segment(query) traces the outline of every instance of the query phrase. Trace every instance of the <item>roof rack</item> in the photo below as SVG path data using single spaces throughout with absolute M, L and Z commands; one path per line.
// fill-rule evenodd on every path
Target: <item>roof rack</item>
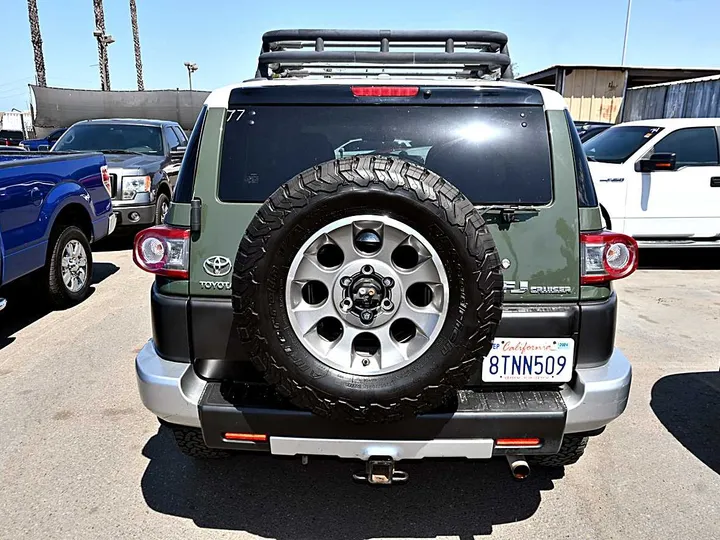
M 263 35 L 256 76 L 260 78 L 299 77 L 434 77 L 497 79 L 513 79 L 513 74 L 507 45 L 508 37 L 500 32 L 476 30 L 360 30 L 297 29 L 269 31 Z

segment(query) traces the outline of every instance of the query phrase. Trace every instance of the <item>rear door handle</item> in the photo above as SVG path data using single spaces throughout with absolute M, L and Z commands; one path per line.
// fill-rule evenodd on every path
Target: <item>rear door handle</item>
M 711 177 L 710 182 L 710 187 L 720 187 L 720 177 Z

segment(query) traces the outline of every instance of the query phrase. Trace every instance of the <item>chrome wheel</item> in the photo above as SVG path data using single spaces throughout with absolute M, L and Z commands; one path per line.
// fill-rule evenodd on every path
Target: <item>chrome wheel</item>
M 443 325 L 448 309 L 448 278 L 439 255 L 422 235 L 409 226 L 388 217 L 375 215 L 363 215 L 338 220 L 317 231 L 300 249 L 291 264 L 286 283 L 286 305 L 292 328 L 309 352 L 326 365 L 350 374 L 365 375 L 379 375 L 400 369 L 417 360 L 435 341 Z
M 64 284 L 68 291 L 76 293 L 83 289 L 87 281 L 88 275 L 88 263 L 87 254 L 82 244 L 77 240 L 70 240 L 65 246 L 62 253 L 61 262 L 61 273 Z

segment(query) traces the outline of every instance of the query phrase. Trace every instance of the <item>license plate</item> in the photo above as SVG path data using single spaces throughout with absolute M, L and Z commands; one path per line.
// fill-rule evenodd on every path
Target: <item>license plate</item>
M 569 338 L 496 338 L 490 353 L 484 358 L 482 368 L 482 381 L 487 382 L 568 382 L 572 378 L 574 351 L 574 340 Z

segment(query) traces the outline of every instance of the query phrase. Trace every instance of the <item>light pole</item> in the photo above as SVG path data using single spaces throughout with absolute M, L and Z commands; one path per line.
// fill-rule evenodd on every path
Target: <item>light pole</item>
M 628 38 L 630 18 L 631 12 L 632 0 L 628 0 L 627 9 L 625 28 L 624 39 L 623 44 L 621 65 L 623 66 L 625 65 L 626 51 Z
M 189 88 L 191 92 L 192 90 L 192 73 L 193 73 L 198 70 L 198 67 L 196 63 L 186 62 L 184 64 L 188 71 L 189 84 Z

